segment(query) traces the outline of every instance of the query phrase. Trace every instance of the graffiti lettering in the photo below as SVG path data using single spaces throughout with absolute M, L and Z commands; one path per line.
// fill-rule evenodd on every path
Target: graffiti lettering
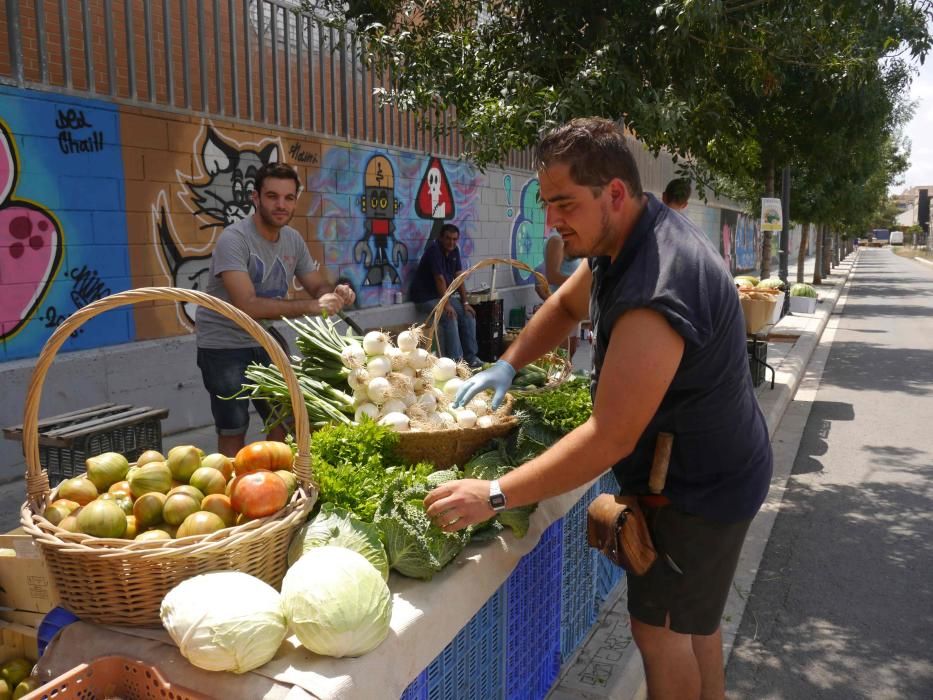
M 318 164 L 318 156 L 316 153 L 305 151 L 301 148 L 301 144 L 297 142 L 294 142 L 289 149 L 289 157 L 296 162 L 304 164 Z
M 61 152 L 66 155 L 81 153 L 90 153 L 102 151 L 104 147 L 104 136 L 102 131 L 94 131 L 88 136 L 75 136 L 72 131 L 93 127 L 81 110 L 69 109 L 65 111 L 57 110 L 58 115 L 54 125 L 59 130 L 58 141 Z
M 91 128 L 92 126 L 87 120 L 82 110 L 68 109 L 67 111 L 57 110 L 58 116 L 55 123 L 55 127 L 60 130 L 69 129 Z
M 70 296 L 76 307 L 79 308 L 110 294 L 110 290 L 99 277 L 97 270 L 91 270 L 85 265 L 80 268 L 73 268 L 68 275 L 74 282 Z
M 94 131 L 92 135 L 86 138 L 76 139 L 69 131 L 63 131 L 59 133 L 59 146 L 62 153 L 67 155 L 77 153 L 89 153 L 102 151 L 104 147 L 104 136 L 102 131 Z
M 46 309 L 45 320 L 45 327 L 54 329 L 61 325 L 66 320 L 67 316 L 58 313 L 58 312 L 54 306 L 50 306 Z M 70 334 L 70 337 L 74 338 L 83 332 L 83 328 L 78 328 Z

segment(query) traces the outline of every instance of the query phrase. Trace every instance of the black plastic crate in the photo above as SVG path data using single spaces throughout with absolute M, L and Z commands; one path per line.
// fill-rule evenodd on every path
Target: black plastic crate
M 747 339 L 747 350 L 749 358 L 749 366 L 753 382 L 753 386 L 758 387 L 765 381 L 765 371 L 767 367 L 767 342 L 759 340 Z
M 479 303 L 473 306 L 476 313 L 476 328 L 478 351 L 478 355 L 483 361 L 492 362 L 496 360 L 502 352 L 503 332 L 503 301 L 500 299 Z

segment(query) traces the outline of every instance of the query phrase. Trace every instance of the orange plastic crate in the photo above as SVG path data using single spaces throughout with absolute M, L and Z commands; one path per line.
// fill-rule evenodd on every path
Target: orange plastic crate
M 185 688 L 173 685 L 164 679 L 153 666 L 137 661 L 118 656 L 100 657 L 89 663 L 80 665 L 25 696 L 24 700 L 108 700 L 112 698 L 123 700 L 211 700 L 210 696 Z

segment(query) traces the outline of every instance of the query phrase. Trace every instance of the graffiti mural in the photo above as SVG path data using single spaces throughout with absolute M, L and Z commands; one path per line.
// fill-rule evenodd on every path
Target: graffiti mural
M 313 202 L 309 216 L 317 222 L 317 240 L 324 246 L 324 262 L 332 274 L 349 280 L 357 289 L 359 307 L 383 304 L 381 283 L 384 278 L 393 290 L 407 289 L 424 247 L 439 221 L 451 221 L 461 229 L 460 246 L 464 267 L 474 253 L 474 237 L 479 225 L 477 216 L 481 175 L 469 164 L 413 154 L 385 152 L 333 146 L 323 151 L 320 169 L 310 175 L 308 189 L 319 195 Z
M 722 209 L 720 212 L 720 228 L 721 232 L 720 241 L 720 252 L 730 272 L 735 273 L 734 255 L 735 247 L 735 233 L 738 217 L 738 213 L 732 210 Z
M 12 338 L 31 319 L 48 292 L 62 260 L 63 250 L 63 238 L 59 225 L 49 211 L 40 205 L 27 201 L 18 201 L 15 192 L 19 171 L 18 159 L 10 129 L 0 121 L 0 282 L 3 286 L 0 300 L 0 342 Z
M 122 208 L 123 171 L 119 143 L 119 113 L 105 103 L 0 87 L 0 358 L 7 360 L 36 356 L 55 329 L 77 310 L 106 295 L 129 288 L 126 220 Z M 62 345 L 62 352 L 128 342 L 133 336 L 132 312 L 119 308 L 86 322 Z
M 546 233 L 545 220 L 545 212 L 539 202 L 539 185 L 537 179 L 533 178 L 528 180 L 522 188 L 518 211 L 512 228 L 511 239 L 511 257 L 524 263 L 536 270 L 541 269 L 544 263 L 544 254 Z M 513 267 L 512 272 L 515 283 L 520 285 L 533 283 L 532 274 Z
M 734 235 L 735 267 L 735 272 L 745 272 L 754 270 L 757 266 L 758 258 L 759 237 L 758 222 L 746 214 L 738 214 Z
M 419 217 L 434 221 L 428 240 L 435 240 L 440 234 L 444 221 L 454 218 L 456 211 L 455 203 L 452 196 L 447 175 L 439 158 L 431 158 L 419 188 L 416 200 L 416 211 Z
M 252 194 L 255 188 L 255 175 L 262 165 L 279 161 L 282 147 L 278 139 L 267 139 L 257 144 L 237 142 L 225 137 L 211 125 L 205 124 L 194 146 L 194 174 L 176 170 L 177 180 L 181 187 L 177 197 L 198 223 L 197 228 L 208 233 L 206 242 L 197 242 L 197 237 L 189 235 L 191 231 L 178 231 L 171 215 L 168 189 L 161 191 L 151 209 L 153 244 L 158 253 L 157 260 L 167 280 L 166 285 L 187 289 L 202 290 L 206 288 L 212 250 L 217 237 L 225 227 L 253 214 Z M 196 311 L 194 304 L 177 304 L 177 320 L 185 330 L 193 330 Z M 181 220 L 189 225 L 192 218 L 183 216 Z
M 381 286 L 385 278 L 393 285 L 399 285 L 401 280 L 398 270 L 408 259 L 407 246 L 396 237 L 395 217 L 402 203 L 395 196 L 395 176 L 390 162 L 385 156 L 377 155 L 371 158 L 365 170 L 364 191 L 360 199 L 361 208 L 365 216 L 364 235 L 354 246 L 354 262 L 361 264 L 365 270 L 362 286 Z

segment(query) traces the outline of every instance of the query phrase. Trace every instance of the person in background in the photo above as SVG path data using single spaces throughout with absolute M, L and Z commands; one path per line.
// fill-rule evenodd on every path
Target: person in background
M 298 231 L 288 225 L 294 215 L 300 190 L 298 174 L 286 164 L 272 163 L 259 168 L 252 197 L 255 209 L 254 214 L 226 227 L 219 237 L 212 254 L 207 293 L 230 303 L 259 322 L 284 345 L 284 341 L 271 324 L 274 319 L 338 311 L 355 300 L 354 292 L 346 285 L 331 287 Z M 196 313 L 197 359 L 205 387 L 210 395 L 211 408 L 218 436 L 218 451 L 232 458 L 244 446 L 249 420 L 247 400 L 226 400 L 239 391 L 246 380 L 245 371 L 250 363 L 272 364 L 268 353 L 241 327 L 216 312 L 202 307 Z M 310 298 L 286 299 L 293 277 L 297 279 Z M 263 420 L 268 419 L 269 409 L 265 401 L 252 401 Z M 269 439 L 285 439 L 285 429 L 278 427 L 268 434 Z
M 462 270 L 460 251 L 458 245 L 460 234 L 458 227 L 447 222 L 441 229 L 437 239 L 427 243 L 411 284 L 410 297 L 419 312 L 429 314 L 445 294 L 451 282 Z M 438 326 L 438 331 L 442 354 L 456 361 L 463 360 L 473 368 L 482 364 L 477 355 L 478 349 L 476 330 L 475 311 L 467 301 L 465 285 L 461 285 L 455 294 L 448 299 Z
M 662 195 L 662 202 L 670 208 L 678 211 L 682 211 L 687 207 L 692 191 L 691 185 L 689 180 L 685 178 L 680 178 L 669 181 Z
M 744 319 L 732 279 L 718 254 L 701 230 L 642 190 L 640 177 L 621 126 L 603 118 L 576 119 L 548 133 L 535 150 L 541 198 L 547 225 L 559 230 L 567 254 L 586 259 L 533 317 L 497 363 L 466 381 L 454 400 L 457 407 L 485 389 L 493 393 L 492 406 L 499 406 L 518 369 L 533 361 L 565 338 L 573 326 L 591 313 L 595 334 L 592 417 L 543 453 L 496 480 L 465 479 L 445 482 L 424 498 L 427 515 L 448 533 L 488 520 L 499 511 L 538 502 L 578 488 L 612 469 L 622 491 L 639 498 L 659 558 L 643 576 L 627 575 L 627 599 L 633 635 L 643 660 L 651 700 L 723 700 L 725 693 L 720 623 L 747 529 L 767 495 L 772 473 L 772 454 L 767 425 L 757 400 L 748 368 Z M 659 433 L 674 435 L 666 482 L 660 494 L 649 493 L 648 480 Z
M 560 235 L 557 231 L 552 229 L 549 234 L 545 246 L 545 276 L 549 284 L 551 294 L 573 274 L 580 262 L 580 258 L 571 258 L 565 255 L 564 245 Z M 579 342 L 579 325 L 567 339 L 567 343 L 560 346 L 569 349 L 569 359 L 571 363 Z

